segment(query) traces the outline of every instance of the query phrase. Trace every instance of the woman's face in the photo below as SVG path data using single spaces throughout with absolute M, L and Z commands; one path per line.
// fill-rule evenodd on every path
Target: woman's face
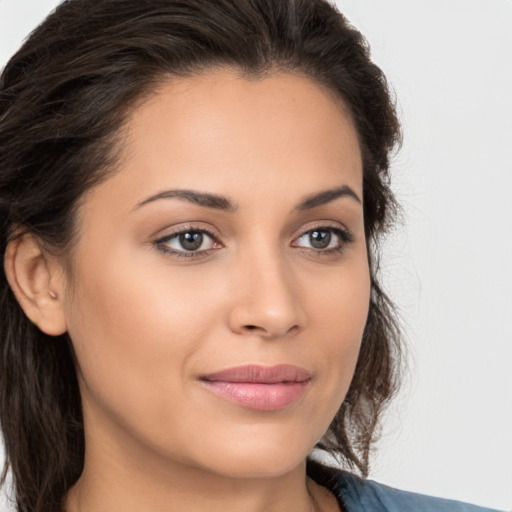
M 123 464 L 140 464 L 143 459 L 188 466 L 229 476 L 283 474 L 300 463 L 328 428 L 346 393 L 354 371 L 368 309 L 370 284 L 363 224 L 361 156 L 356 133 L 342 103 L 323 87 L 303 77 L 277 73 L 262 79 L 245 80 L 228 70 L 216 70 L 197 77 L 171 80 L 130 116 L 118 171 L 86 195 L 78 215 L 79 238 L 73 254 L 71 292 L 62 292 L 66 322 L 76 353 L 89 456 L 114 458 Z

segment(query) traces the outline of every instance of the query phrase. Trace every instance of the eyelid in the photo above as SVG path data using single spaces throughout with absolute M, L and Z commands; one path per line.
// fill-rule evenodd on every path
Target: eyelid
M 158 249 L 165 253 L 174 255 L 180 257 L 180 256 L 189 257 L 196 257 L 204 255 L 210 252 L 212 248 L 193 251 L 171 249 L 166 243 L 178 237 L 179 235 L 190 232 L 196 232 L 205 235 L 211 239 L 214 244 L 223 245 L 218 236 L 212 230 L 192 224 L 185 225 L 181 225 L 170 231 L 164 235 L 156 238 L 153 243 Z M 220 247 L 216 247 L 214 250 L 218 249 Z
M 302 249 L 319 253 L 327 254 L 333 251 L 341 252 L 347 244 L 353 243 L 355 241 L 355 237 L 351 231 L 339 224 L 320 222 L 315 225 L 309 226 L 302 229 L 300 233 L 293 240 L 292 245 L 303 237 L 314 231 L 329 231 L 334 233 L 340 240 L 339 246 L 330 248 L 318 249 L 311 247 L 303 247 Z
M 196 257 L 203 257 L 207 255 L 212 251 L 224 247 L 223 243 L 219 240 L 220 236 L 213 232 L 214 230 L 190 223 L 176 227 L 164 235 L 156 238 L 153 243 L 160 251 L 174 256 L 191 258 Z M 345 227 L 337 223 L 319 222 L 302 228 L 300 232 L 292 239 L 291 246 L 309 252 L 326 255 L 332 252 L 342 252 L 346 245 L 352 243 L 355 239 L 352 233 Z M 213 244 L 218 246 L 205 249 L 193 250 L 179 250 L 171 248 L 165 244 L 170 241 L 187 232 L 195 232 L 200 233 L 210 238 Z M 321 248 L 307 247 L 303 247 L 296 245 L 297 241 L 315 231 L 329 231 L 335 234 L 339 239 L 339 243 L 334 247 Z

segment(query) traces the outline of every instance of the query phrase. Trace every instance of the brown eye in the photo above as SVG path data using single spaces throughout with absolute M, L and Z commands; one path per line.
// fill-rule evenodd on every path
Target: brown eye
M 317 230 L 309 232 L 309 241 L 312 247 L 316 249 L 324 249 L 328 247 L 331 241 L 332 237 L 331 232 L 323 230 Z
M 196 232 L 190 231 L 192 232 L 181 233 L 178 238 L 180 244 L 182 248 L 188 251 L 196 251 L 202 246 L 204 237 L 202 232 Z
M 201 229 L 185 229 L 163 237 L 154 242 L 156 246 L 164 252 L 180 256 L 198 256 L 206 254 L 211 249 L 218 249 L 221 245 L 212 234 L 205 230 Z
M 354 241 L 353 235 L 349 232 L 338 227 L 320 226 L 320 227 L 309 230 L 305 232 L 292 243 L 292 246 L 304 248 L 319 252 L 341 251 L 345 245 Z

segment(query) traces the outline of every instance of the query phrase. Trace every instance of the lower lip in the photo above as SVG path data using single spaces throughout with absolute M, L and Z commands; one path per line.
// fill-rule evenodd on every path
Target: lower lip
M 309 381 L 299 382 L 284 382 L 268 384 L 261 383 L 212 381 L 202 381 L 204 386 L 216 394 L 240 406 L 250 409 L 266 411 L 270 411 L 282 409 L 292 404 L 301 398 L 305 391 Z

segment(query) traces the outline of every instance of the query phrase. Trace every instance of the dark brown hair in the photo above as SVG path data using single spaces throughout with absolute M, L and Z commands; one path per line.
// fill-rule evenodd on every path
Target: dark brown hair
M 8 243 L 21 228 L 35 235 L 47 247 L 68 254 L 76 238 L 74 218 L 81 195 L 115 170 L 117 136 L 130 110 L 162 81 L 177 76 L 199 73 L 218 66 L 231 66 L 245 76 L 259 76 L 274 69 L 300 73 L 327 86 L 345 102 L 356 126 L 363 155 L 363 202 L 372 284 L 370 308 L 357 367 L 349 392 L 319 448 L 330 451 L 351 467 L 367 475 L 369 450 L 375 434 L 379 414 L 395 390 L 399 351 L 398 330 L 391 304 L 377 281 L 377 241 L 396 214 L 394 197 L 389 189 L 389 156 L 401 137 L 394 107 L 383 72 L 371 62 L 368 47 L 362 35 L 326 0 L 66 0 L 32 34 L 6 66 L 0 80 L 0 254 L 4 254 Z M 8 465 L 12 471 L 17 509 L 24 512 L 60 511 L 63 497 L 81 474 L 84 460 L 84 437 L 80 398 L 69 336 L 52 337 L 45 335 L 27 319 L 16 300 L 2 271 L 0 277 L 0 418 Z

